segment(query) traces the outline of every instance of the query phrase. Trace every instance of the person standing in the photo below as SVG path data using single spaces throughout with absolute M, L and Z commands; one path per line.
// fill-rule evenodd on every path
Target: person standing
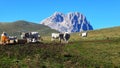
M 3 32 L 1 35 L 1 41 L 3 45 L 4 43 L 4 45 L 8 43 L 9 39 L 7 33 Z

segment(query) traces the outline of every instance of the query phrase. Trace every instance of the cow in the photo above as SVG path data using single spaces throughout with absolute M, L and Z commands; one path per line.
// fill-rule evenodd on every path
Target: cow
M 51 40 L 52 41 L 56 39 L 59 39 L 60 43 L 61 43 L 62 40 L 66 42 L 67 44 L 70 37 L 70 34 L 67 32 L 63 33 L 52 33 L 51 37 L 52 35 Z
M 52 33 L 51 37 L 51 41 L 56 40 L 54 39 L 59 39 L 59 33 Z
M 16 40 L 17 38 L 17 36 L 9 36 L 9 38 L 8 36 L 9 40 Z
M 17 43 L 17 36 L 10 36 L 8 37 L 9 39 L 9 43 Z
M 82 32 L 81 36 L 83 37 L 87 37 L 88 32 L 87 34 L 87 32 Z
M 27 33 L 23 32 L 21 35 L 21 39 L 27 39 L 27 41 L 28 43 L 33 42 L 39 42 L 41 37 L 38 32 L 25 32 Z

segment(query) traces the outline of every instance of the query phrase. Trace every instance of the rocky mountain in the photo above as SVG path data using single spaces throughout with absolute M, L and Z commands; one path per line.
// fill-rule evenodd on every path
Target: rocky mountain
M 40 23 L 47 26 L 48 26 L 53 29 L 57 30 L 61 32 L 71 32 L 69 33 L 74 32 L 78 32 L 90 30 L 93 30 L 93 28 L 87 20 L 85 16 L 82 14 L 78 12 L 76 12 L 65 14 L 59 12 L 55 12 L 53 15 L 45 19 Z

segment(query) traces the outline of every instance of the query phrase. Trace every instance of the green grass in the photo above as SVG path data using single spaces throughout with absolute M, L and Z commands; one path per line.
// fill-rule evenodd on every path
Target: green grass
M 120 68 L 120 36 L 119 27 L 115 27 L 117 28 L 101 29 L 102 30 L 89 31 L 87 37 L 83 37 L 79 36 L 79 33 L 75 33 L 71 34 L 71 37 L 68 44 L 63 43 L 59 43 L 59 41 L 51 42 L 51 40 L 50 36 L 43 36 L 43 41 L 42 43 L 32 44 L 18 44 L 14 45 L 0 46 L 0 68 Z M 111 32 L 111 30 L 113 31 L 115 32 Z
M 76 62 L 77 62 L 81 65 L 79 66 L 84 66 L 88 68 L 88 67 L 92 67 L 94 68 L 103 66 L 101 67 L 105 68 L 120 67 L 120 59 L 119 61 L 120 57 L 119 59 L 120 55 L 120 50 L 119 52 L 120 46 L 119 47 L 120 43 L 120 42 L 116 40 L 117 41 L 105 42 L 90 42 L 92 41 L 88 42 L 75 42 L 77 43 L 73 45 L 72 43 L 71 47 L 69 44 L 66 48 L 68 50 L 66 51 L 72 54 L 74 56 L 78 56 L 77 60 L 78 59 Z M 119 38 L 118 40 L 120 40 Z
M 119 41 L 120 39 L 117 39 L 109 42 L 93 41 L 79 41 L 71 42 L 68 44 L 61 43 L 63 44 L 56 43 L 52 43 L 34 44 L 28 44 L 14 45 L 4 46 L 0 46 L 0 64 L 0 68 L 10 68 L 8 67 L 17 68 L 15 67 L 28 68 L 30 67 L 35 68 L 40 67 L 40 68 L 44 67 L 43 68 L 77 68 L 111 68 L 120 67 L 120 48 L 120 43 Z

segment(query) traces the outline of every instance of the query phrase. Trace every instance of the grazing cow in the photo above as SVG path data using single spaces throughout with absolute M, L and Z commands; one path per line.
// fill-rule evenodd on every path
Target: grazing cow
M 84 32 L 80 35 L 83 37 L 87 37 L 87 32 Z
M 9 40 L 16 40 L 17 38 L 17 36 L 9 36 Z
M 64 33 L 52 33 L 52 40 L 51 38 L 52 41 L 56 39 L 59 39 L 60 43 L 62 39 L 64 41 L 65 41 L 67 44 L 70 37 L 70 34 L 67 32 Z
M 30 32 L 24 33 L 24 31 L 21 35 L 22 40 L 23 39 L 27 39 L 27 41 L 28 43 L 33 42 L 39 42 L 40 40 L 40 36 L 38 32 Z
M 56 39 L 59 39 L 59 33 L 52 33 L 51 38 L 52 36 L 51 41 L 52 41 Z
M 9 43 L 17 43 L 17 36 L 9 36 Z

